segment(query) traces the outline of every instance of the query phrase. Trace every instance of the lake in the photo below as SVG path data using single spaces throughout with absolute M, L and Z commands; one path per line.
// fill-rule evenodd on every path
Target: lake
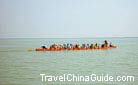
M 106 85 L 137 85 L 138 83 L 138 38 L 72 38 L 40 38 L 14 38 L 12 39 L 0 39 L 0 84 L 3 85 L 7 84 L 10 85 L 52 85 L 63 84 L 61 85 L 70 84 L 85 84 Z M 122 75 L 131 75 L 135 77 L 135 81 L 127 82 L 92 82 L 93 81 L 87 82 L 72 82 L 66 81 L 62 82 L 58 81 L 53 82 L 43 81 L 42 83 L 40 74 L 42 74 L 43 73 L 47 75 L 56 75 L 71 74 L 88 75 L 93 74 L 93 73 L 98 75 L 103 74 L 108 74 L 113 76 Z M 115 45 L 119 47 L 115 49 L 103 50 L 93 50 L 71 51 L 60 51 L 38 52 L 34 51 L 34 49 L 40 47 L 44 44 L 48 45 L 49 46 L 54 43 L 56 44 L 73 43 L 73 44 L 80 43 L 78 44 L 87 43 L 97 43 L 102 44 L 105 39 L 111 42 Z M 28 51 L 28 49 L 32 49 L 32 51 Z

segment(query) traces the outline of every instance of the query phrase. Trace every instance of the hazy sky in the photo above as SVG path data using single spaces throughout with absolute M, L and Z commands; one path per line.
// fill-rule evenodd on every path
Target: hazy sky
M 138 37 L 138 0 L 0 0 L 0 38 L 6 38 L 10 37 L 21 38 L 19 37 L 37 38 L 41 37 L 46 38 L 59 38 L 86 37 Z

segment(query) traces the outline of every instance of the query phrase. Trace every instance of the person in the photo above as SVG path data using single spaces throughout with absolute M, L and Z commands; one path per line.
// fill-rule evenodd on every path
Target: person
M 90 48 L 93 49 L 93 44 L 92 45 L 91 43 Z
M 75 48 L 78 48 L 78 45 L 76 44 Z
M 44 49 L 46 49 L 45 43 L 43 46 L 40 46 Z
M 59 44 L 58 47 L 59 50 L 62 50 L 63 49 L 63 45 L 61 44 Z
M 106 46 L 103 44 L 102 43 L 101 48 L 104 48 Z
M 94 45 L 94 49 L 97 49 L 98 48 L 98 44 L 97 43 Z
M 67 45 L 65 44 L 63 44 L 65 50 L 66 48 L 67 50 Z
M 110 43 L 109 47 L 113 47 L 112 43 Z
M 70 47 L 73 48 L 73 44 L 70 44 Z
M 108 47 L 108 41 L 106 40 L 104 41 L 105 47 Z
M 80 44 L 78 44 L 78 48 L 80 49 Z
M 90 46 L 88 43 L 86 47 L 87 48 L 88 48 L 89 50 Z
M 82 44 L 81 48 L 84 49 L 86 47 L 85 44 Z
M 57 50 L 58 46 L 55 44 L 54 44 L 50 46 L 50 50 Z
M 99 45 L 98 43 L 97 48 L 100 49 L 100 44 Z
M 42 48 L 45 49 L 47 47 L 43 45 Z
M 67 42 L 67 48 L 69 48 L 69 44 Z
M 75 46 L 75 49 L 79 49 L 80 47 L 79 43 L 78 45 L 77 43 Z

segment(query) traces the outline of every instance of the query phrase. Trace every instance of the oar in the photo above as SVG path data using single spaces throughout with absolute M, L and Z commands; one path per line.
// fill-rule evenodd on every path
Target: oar
M 26 51 L 30 52 L 35 50 L 34 49 L 29 49 Z

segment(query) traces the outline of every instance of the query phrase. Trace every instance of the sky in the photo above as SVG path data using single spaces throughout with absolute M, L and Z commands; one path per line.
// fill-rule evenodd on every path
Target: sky
M 88 38 L 95 37 L 138 37 L 138 0 L 0 0 L 0 38 L 77 38 L 90 37 Z

